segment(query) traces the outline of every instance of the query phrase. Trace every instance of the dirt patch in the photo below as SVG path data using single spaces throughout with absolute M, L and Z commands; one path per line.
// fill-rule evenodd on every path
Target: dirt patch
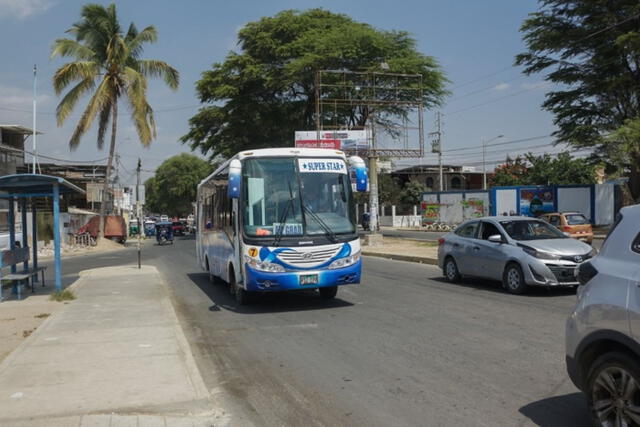
M 0 302 L 0 343 L 0 362 L 10 354 L 14 350 L 30 335 L 52 314 L 59 310 L 63 309 L 63 305 L 57 302 L 48 301 L 49 295 L 30 295 L 21 300 L 11 300 Z
M 113 241 L 109 239 L 104 238 L 102 239 L 98 239 L 97 245 L 93 247 L 90 249 L 97 251 L 112 250 L 117 249 L 121 249 L 125 247 L 124 245 Z

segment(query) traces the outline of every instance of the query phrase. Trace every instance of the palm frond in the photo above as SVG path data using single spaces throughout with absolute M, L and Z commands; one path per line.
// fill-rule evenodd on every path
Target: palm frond
M 55 40 L 52 47 L 51 58 L 58 56 L 64 57 L 69 56 L 80 60 L 89 61 L 95 57 L 95 52 L 88 46 L 80 44 L 78 41 L 64 38 Z
M 140 32 L 136 32 L 134 36 L 130 38 L 129 33 L 125 39 L 132 58 L 138 59 L 142 51 L 142 45 L 146 43 L 154 43 L 157 41 L 158 37 L 157 31 L 154 26 L 148 26 Z
M 100 69 L 99 65 L 95 62 L 91 61 L 77 61 L 75 62 L 67 63 L 54 72 L 53 81 L 54 91 L 59 95 L 71 82 L 88 79 L 94 80 L 98 77 Z
M 154 77 L 161 77 L 171 89 L 176 90 L 179 84 L 179 72 L 164 61 L 146 59 L 137 61 L 140 72 L 145 76 Z
M 152 115 L 152 111 L 146 99 L 147 83 L 145 76 L 136 70 L 130 67 L 126 67 L 124 71 L 126 82 L 126 89 L 127 99 L 129 103 L 133 122 L 141 142 L 144 146 L 148 146 L 155 136 L 155 123 Z M 151 112 L 151 120 L 149 120 L 149 112 Z
M 70 140 L 70 147 L 73 151 L 78 145 L 82 136 L 89 130 L 95 118 L 102 110 L 105 106 L 110 104 L 111 100 L 114 98 L 113 93 L 113 88 L 109 78 L 105 78 L 98 87 L 94 95 L 92 96 L 73 133 Z
M 58 126 L 61 126 L 74 108 L 81 96 L 95 87 L 95 83 L 94 79 L 84 79 L 74 87 L 65 95 L 56 108 L 56 117 Z

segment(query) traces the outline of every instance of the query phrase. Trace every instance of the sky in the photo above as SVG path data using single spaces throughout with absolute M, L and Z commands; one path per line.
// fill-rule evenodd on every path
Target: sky
M 149 148 L 141 147 L 132 124 L 126 115 L 119 116 L 117 151 L 120 156 L 119 175 L 122 183 L 134 183 L 137 158 L 142 158 L 143 180 L 152 175 L 155 168 L 172 155 L 191 150 L 178 139 L 188 132 L 188 119 L 196 113 L 199 105 L 194 86 L 201 74 L 237 47 L 237 31 L 245 24 L 287 9 L 303 10 L 318 7 L 344 14 L 382 30 L 407 30 L 417 41 L 418 50 L 437 59 L 450 82 L 447 88 L 452 92 L 442 107 L 444 163 L 482 167 L 482 139 L 493 144 L 528 139 L 520 143 L 506 144 L 487 148 L 487 163 L 498 162 L 506 156 L 529 151 L 538 153 L 559 151 L 548 135 L 555 130 L 552 115 L 540 108 L 548 88 L 543 75 L 524 76 L 520 67 L 513 67 L 514 55 L 525 51 L 519 28 L 528 14 L 538 9 L 536 0 L 380 1 L 365 0 L 335 1 L 237 0 L 232 2 L 215 0 L 129 0 L 115 1 L 121 25 L 125 28 L 132 20 L 140 29 L 153 24 L 159 32 L 158 43 L 146 45 L 143 57 L 164 60 L 180 71 L 180 88 L 174 92 L 158 81 L 150 82 L 148 98 L 156 113 L 158 136 Z M 37 128 L 44 133 L 37 138 L 38 153 L 73 161 L 106 161 L 108 143 L 102 152 L 97 149 L 95 130 L 85 136 L 76 151 L 70 151 L 68 141 L 84 103 L 80 103 L 71 118 L 61 127 L 57 126 L 54 113 L 60 99 L 52 89 L 51 78 L 56 69 L 65 63 L 64 59 L 49 59 L 53 40 L 65 36 L 65 31 L 80 18 L 80 10 L 85 1 L 69 0 L 0 0 L 0 123 L 32 126 L 33 66 L 37 64 Z M 436 164 L 436 157 L 429 152 L 426 158 L 396 161 L 397 166 L 418 162 Z M 425 133 L 434 131 L 435 110 L 425 112 Z M 31 148 L 31 137 L 25 147 Z M 95 1 L 106 5 L 112 2 Z

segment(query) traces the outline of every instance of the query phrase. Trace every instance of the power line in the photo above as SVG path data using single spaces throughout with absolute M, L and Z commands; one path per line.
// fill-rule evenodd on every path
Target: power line
M 486 147 L 499 146 L 514 144 L 525 142 L 533 141 L 546 138 L 552 137 L 552 135 L 542 135 L 540 136 L 530 137 L 514 140 L 504 142 L 488 144 L 487 143 Z M 477 145 L 469 146 L 452 149 L 448 150 L 444 150 L 443 153 L 455 152 L 456 151 L 461 151 L 481 148 Z

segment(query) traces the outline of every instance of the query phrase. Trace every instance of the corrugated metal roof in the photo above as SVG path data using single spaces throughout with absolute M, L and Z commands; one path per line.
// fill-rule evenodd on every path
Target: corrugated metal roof
M 18 125 L 4 125 L 0 124 L 0 129 L 5 130 L 11 131 L 15 133 L 23 134 L 33 134 L 33 130 L 24 126 Z M 35 132 L 39 135 L 43 133 L 39 131 Z

